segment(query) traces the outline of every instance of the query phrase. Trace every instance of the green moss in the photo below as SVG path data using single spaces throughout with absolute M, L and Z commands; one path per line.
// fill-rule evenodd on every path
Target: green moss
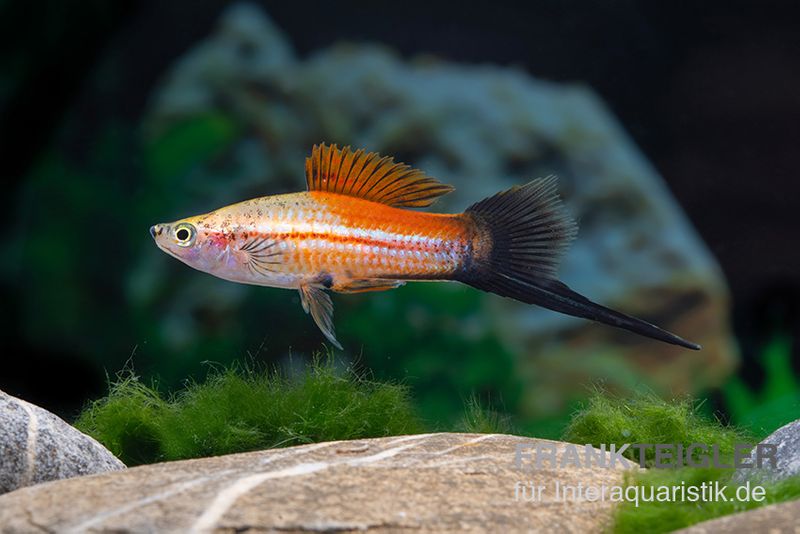
M 278 374 L 234 369 L 214 372 L 204 383 L 191 383 L 180 393 L 167 397 L 162 396 L 154 386 L 147 386 L 129 371 L 112 385 L 108 396 L 89 405 L 77 420 L 75 426 L 104 444 L 128 465 L 200 457 L 322 441 L 352 439 L 416 433 L 423 429 L 411 405 L 407 389 L 400 385 L 368 381 L 352 372 L 338 373 L 331 363 L 316 362 L 299 377 L 290 380 Z
M 589 400 L 585 407 L 577 411 L 563 436 L 566 441 L 582 444 L 588 443 L 595 444 L 655 443 L 684 444 L 697 443 L 718 445 L 722 457 L 728 461 L 733 453 L 734 443 L 755 443 L 754 438 L 739 430 L 701 416 L 696 405 L 688 400 L 682 399 L 667 402 L 651 394 L 641 394 L 629 400 L 597 392 Z M 677 469 L 650 469 L 627 475 L 626 485 L 636 485 L 648 497 L 650 487 L 673 486 L 699 487 L 716 482 L 725 488 L 726 501 L 694 502 L 688 499 L 678 499 L 673 502 L 653 502 L 641 500 L 638 504 L 626 501 L 619 505 L 615 513 L 614 532 L 667 532 L 717 517 L 769 504 L 800 498 L 800 476 L 775 484 L 764 484 L 765 498 L 760 502 L 753 500 L 742 502 L 735 498 L 738 485 L 732 481 L 734 469 L 704 468 L 681 468 Z M 653 451 L 650 447 L 646 460 L 650 466 L 653 460 Z M 629 449 L 625 455 L 632 459 L 637 452 Z
M 702 417 L 693 403 L 687 399 L 678 399 L 668 402 L 650 393 L 640 393 L 632 398 L 625 399 L 598 392 L 587 401 L 586 406 L 575 413 L 562 438 L 573 443 L 598 445 L 603 444 L 649 443 L 690 444 L 694 443 L 717 444 L 723 456 L 732 454 L 734 443 L 753 442 L 751 438 L 741 431 Z M 654 448 L 648 448 L 646 455 L 646 464 L 652 465 Z M 630 449 L 624 454 L 633 460 L 638 451 Z
M 476 395 L 471 395 L 465 403 L 464 414 L 461 423 L 457 426 L 457 430 L 469 433 L 490 434 L 506 434 L 515 433 L 509 417 L 489 407 L 484 407 L 480 402 Z
M 613 532 L 630 533 L 650 532 L 654 533 L 669 532 L 718 517 L 767 505 L 800 498 L 800 477 L 795 477 L 778 483 L 763 484 L 765 491 L 764 500 L 759 502 L 754 500 L 740 501 L 736 498 L 736 492 L 739 486 L 731 480 L 734 470 L 730 469 L 701 468 L 683 468 L 681 469 L 654 469 L 629 477 L 628 484 L 635 484 L 643 488 L 663 486 L 694 486 L 699 487 L 703 484 L 716 482 L 725 488 L 724 495 L 727 500 L 712 500 L 708 502 L 692 502 L 687 499 L 674 502 L 640 502 L 638 506 L 628 502 L 622 503 L 616 510 Z

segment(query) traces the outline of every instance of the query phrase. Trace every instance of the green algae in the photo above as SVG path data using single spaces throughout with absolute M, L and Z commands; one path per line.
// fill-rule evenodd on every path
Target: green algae
M 563 439 L 569 442 L 592 445 L 638 443 L 661 443 L 689 445 L 694 443 L 717 444 L 722 455 L 732 455 L 735 443 L 752 442 L 753 438 L 740 430 L 703 417 L 699 412 L 697 404 L 685 398 L 666 401 L 651 393 L 639 393 L 629 398 L 617 397 L 597 391 L 587 402 L 584 407 L 576 412 L 563 434 Z M 646 451 L 646 465 L 652 465 L 655 453 L 652 447 Z M 638 460 L 638 451 L 630 449 L 623 455 L 633 460 Z
M 598 391 L 589 400 L 583 408 L 577 411 L 564 433 L 564 439 L 572 443 L 621 446 L 627 443 L 705 444 L 718 446 L 722 458 L 728 463 L 733 456 L 735 443 L 754 443 L 758 440 L 746 432 L 701 415 L 698 404 L 686 398 L 667 401 L 651 394 L 640 394 L 632 398 L 617 397 Z M 701 488 L 703 484 L 718 484 L 725 487 L 723 499 L 695 502 L 687 499 L 664 502 L 653 501 L 623 502 L 616 509 L 612 531 L 621 533 L 668 532 L 714 518 L 766 505 L 800 498 L 800 476 L 773 483 L 764 484 L 764 500 L 738 500 L 736 492 L 740 485 L 733 480 L 734 469 L 707 467 L 703 468 L 683 467 L 684 468 L 649 469 L 627 474 L 625 484 L 638 486 L 643 490 L 665 486 L 681 486 Z M 649 448 L 645 457 L 647 466 L 653 465 L 654 449 Z M 638 452 L 630 449 L 623 454 L 634 461 Z
M 128 465 L 211 456 L 324 441 L 353 439 L 419 433 L 423 427 L 412 406 L 407 388 L 403 385 L 370 381 L 350 370 L 341 372 L 330 362 L 316 361 L 298 376 L 289 378 L 278 373 L 233 368 L 215 371 L 203 383 L 191 382 L 181 392 L 165 396 L 153 385 L 146 385 L 130 371 L 123 373 L 111 385 L 107 396 L 88 405 L 74 425 L 101 442 Z

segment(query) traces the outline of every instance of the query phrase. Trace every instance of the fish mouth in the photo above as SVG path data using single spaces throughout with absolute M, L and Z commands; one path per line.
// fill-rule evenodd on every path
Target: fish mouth
M 165 224 L 154 224 L 149 229 L 149 233 L 154 240 L 157 247 L 164 252 L 173 257 L 182 261 L 182 258 L 171 248 L 167 238 L 169 234 L 169 225 Z
M 164 225 L 160 224 L 156 224 L 152 226 L 151 226 L 149 230 L 150 235 L 151 235 L 154 240 L 163 233 L 164 229 Z

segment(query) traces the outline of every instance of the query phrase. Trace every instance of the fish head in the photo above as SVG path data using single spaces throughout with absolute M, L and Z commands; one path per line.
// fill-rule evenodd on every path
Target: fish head
M 150 233 L 156 244 L 161 250 L 188 265 L 202 271 L 212 273 L 217 270 L 220 257 L 220 253 L 224 251 L 224 244 L 212 238 L 213 234 L 209 232 L 207 226 L 202 224 L 203 216 L 195 216 L 167 223 L 159 223 L 150 227 Z
M 254 237 L 250 227 L 245 228 L 237 221 L 241 219 L 250 220 L 248 214 L 242 215 L 242 207 L 235 205 L 215 210 L 206 214 L 194 216 L 167 223 L 162 223 L 151 226 L 150 233 L 159 248 L 166 253 L 195 269 L 230 281 L 284 286 L 288 283 L 284 280 L 273 280 L 270 276 L 275 273 L 271 268 L 275 263 L 266 264 L 267 261 L 273 262 L 277 259 L 271 244 Z

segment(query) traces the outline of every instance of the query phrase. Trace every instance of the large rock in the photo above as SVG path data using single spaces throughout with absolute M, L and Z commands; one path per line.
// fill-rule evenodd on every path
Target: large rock
M 54 480 L 124 469 L 124 464 L 98 442 L 77 430 L 50 412 L 0 391 L 0 494 L 19 488 Z
M 796 500 L 762 507 L 752 510 L 729 515 L 697 524 L 677 532 L 683 534 L 714 534 L 718 533 L 739 534 L 751 534 L 760 532 L 774 534 L 795 534 L 800 531 L 800 500 Z
M 734 478 L 741 483 L 747 480 L 755 482 L 777 482 L 791 477 L 800 475 L 800 419 L 783 426 L 761 441 L 761 444 L 768 444 L 776 447 L 776 464 L 774 469 L 769 462 L 762 464 L 762 468 L 739 469 Z M 750 454 L 750 464 L 755 461 L 756 449 Z
M 595 93 L 588 87 L 545 82 L 517 69 L 457 65 L 428 58 L 409 62 L 375 45 L 338 45 L 298 60 L 283 35 L 256 6 L 239 3 L 224 13 L 217 30 L 176 64 L 155 96 L 146 121 L 147 138 L 155 144 L 170 127 L 211 114 L 224 115 L 246 133 L 228 147 L 227 155 L 191 175 L 207 178 L 209 202 L 235 201 L 256 194 L 302 189 L 302 161 L 313 142 L 326 141 L 374 149 L 420 167 L 458 189 L 436 208 L 458 210 L 498 190 L 555 172 L 569 208 L 580 224 L 580 233 L 563 266 L 563 281 L 595 300 L 643 317 L 704 345 L 698 353 L 486 294 L 478 308 L 461 318 L 451 315 L 437 330 L 475 340 L 491 334 L 517 358 L 515 375 L 526 381 L 522 406 L 512 408 L 531 418 L 563 413 L 570 400 L 584 395 L 586 382 L 605 377 L 607 387 L 622 389 L 640 384 L 643 375 L 657 390 L 674 394 L 701 391 L 721 383 L 736 365 L 736 351 L 728 328 L 728 292 L 717 264 L 658 175 Z M 410 309 L 404 311 L 403 328 L 422 329 L 437 317 Z M 392 347 L 408 361 L 414 359 L 414 342 L 407 347 Z M 337 303 L 339 325 L 348 321 L 348 305 Z M 200 314 L 181 308 L 180 325 Z M 369 297 L 370 301 L 398 298 L 396 291 Z M 352 343 L 364 343 L 367 359 L 373 344 L 362 336 Z M 196 186 L 186 194 L 198 195 Z
M 546 468 L 535 471 L 519 471 L 514 464 L 516 445 L 535 440 L 507 435 L 434 434 L 340 442 L 331 442 L 274 450 L 151 465 L 86 478 L 56 482 L 20 490 L 0 497 L 0 523 L 10 532 L 24 532 L 36 528 L 59 532 L 110 531 L 118 532 L 293 531 L 347 531 L 412 529 L 416 532 L 475 530 L 498 532 L 520 531 L 601 532 L 610 522 L 612 503 L 584 500 L 557 502 L 554 497 L 554 483 L 593 486 L 621 484 L 625 468 Z M 515 500 L 515 485 L 531 481 L 545 486 L 540 503 Z M 561 459 L 564 443 L 546 442 L 556 446 Z

